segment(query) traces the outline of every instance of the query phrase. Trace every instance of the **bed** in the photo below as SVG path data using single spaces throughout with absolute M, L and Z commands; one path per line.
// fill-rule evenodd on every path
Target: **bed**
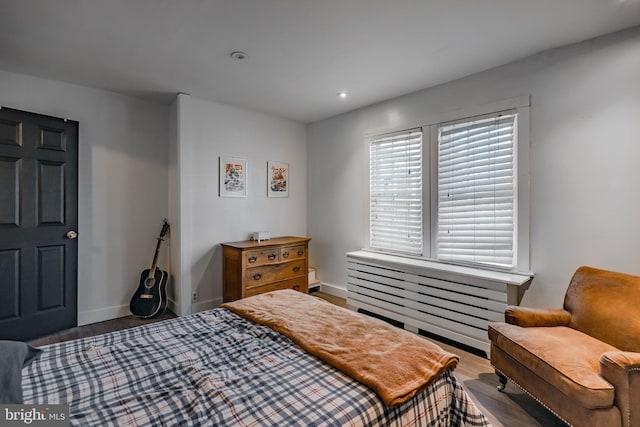
M 259 324 L 250 319 L 261 314 L 251 310 L 241 316 L 234 307 L 225 307 L 112 333 L 44 346 L 39 357 L 23 369 L 22 386 L 25 404 L 69 404 L 71 425 L 130 426 L 186 425 L 243 426 L 489 426 L 488 422 L 467 395 L 448 366 L 414 392 L 391 404 L 388 397 L 346 374 L 350 370 L 338 364 L 339 369 L 304 350 L 305 343 L 296 337 L 290 338 L 278 326 Z M 276 291 L 270 298 L 285 296 L 281 306 L 292 305 L 286 298 L 302 299 L 313 306 L 297 308 L 309 316 L 317 311 L 316 304 L 323 304 L 322 309 L 342 310 L 352 316 L 364 317 L 294 291 Z M 276 321 L 288 328 L 297 314 L 287 309 L 290 318 Z M 326 328 L 321 322 L 310 322 L 312 335 L 319 335 L 318 328 Z M 277 311 L 277 306 L 268 301 L 270 309 Z M 329 336 L 343 333 L 333 331 Z

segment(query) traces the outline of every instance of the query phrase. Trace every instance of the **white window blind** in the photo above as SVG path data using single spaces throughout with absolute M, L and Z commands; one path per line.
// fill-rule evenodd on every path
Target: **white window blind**
M 421 255 L 423 249 L 422 202 L 422 130 L 417 129 L 376 137 L 370 141 L 370 244 L 371 248 Z
M 442 125 L 438 129 L 438 175 L 437 258 L 444 261 L 465 262 L 510 267 L 514 266 L 515 258 L 514 252 L 515 220 L 514 209 L 515 179 L 514 165 L 516 141 L 517 114 L 500 114 L 492 117 Z

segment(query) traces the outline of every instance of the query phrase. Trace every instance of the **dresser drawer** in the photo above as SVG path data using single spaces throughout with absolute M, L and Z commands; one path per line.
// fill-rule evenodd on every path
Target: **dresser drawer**
M 279 248 L 270 248 L 272 249 L 267 249 L 251 251 L 248 251 L 243 254 L 244 261 L 246 266 L 249 267 L 266 264 L 278 262 L 280 260 L 279 255 Z
M 279 256 L 282 261 L 288 260 L 299 259 L 306 257 L 306 249 L 304 245 L 299 246 L 286 247 L 280 248 Z
M 304 276 L 305 259 L 274 265 L 265 265 L 247 269 L 245 273 L 245 279 L 246 287 L 250 288 L 273 282 L 282 280 L 298 276 Z
M 299 277 L 301 278 L 292 279 L 260 286 L 247 289 L 245 296 L 247 297 L 256 295 L 272 291 L 286 289 L 292 289 L 306 293 L 308 293 L 306 281 L 305 282 L 304 277 Z

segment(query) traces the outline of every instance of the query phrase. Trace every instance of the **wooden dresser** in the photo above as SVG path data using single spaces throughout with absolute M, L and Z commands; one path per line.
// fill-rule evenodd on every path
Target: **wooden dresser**
M 227 302 L 262 293 L 282 289 L 294 289 L 308 294 L 308 246 L 309 238 L 287 236 L 274 238 L 260 242 L 252 240 L 222 243 L 223 251 L 223 301 Z

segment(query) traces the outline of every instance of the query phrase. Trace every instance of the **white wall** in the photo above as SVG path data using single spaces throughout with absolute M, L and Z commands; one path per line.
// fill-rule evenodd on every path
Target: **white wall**
M 222 250 L 219 243 L 249 239 L 252 232 L 260 230 L 270 231 L 272 236 L 289 235 L 305 236 L 307 232 L 307 174 L 306 129 L 302 124 L 257 112 L 202 100 L 182 94 L 177 99 L 178 130 L 176 161 L 180 170 L 179 179 L 180 220 L 184 271 L 179 284 L 181 296 L 189 296 L 193 290 L 198 292 L 198 302 L 189 308 L 193 312 L 217 306 L 222 302 Z M 248 160 L 248 196 L 244 198 L 226 198 L 218 196 L 219 156 L 232 156 Z M 267 160 L 290 163 L 289 198 L 267 198 Z M 186 314 L 185 302 L 183 298 L 180 313 Z
M 141 271 L 150 266 L 162 220 L 167 214 L 168 146 L 167 131 L 168 107 L 105 91 L 12 73 L 0 71 L 0 105 L 79 121 L 79 225 L 78 296 L 79 324 L 86 324 L 129 314 L 128 303 L 138 284 Z M 166 251 L 163 251 L 162 265 L 166 265 Z
M 583 43 L 544 52 L 523 60 L 446 84 L 407 95 L 309 125 L 307 134 L 309 179 L 308 234 L 312 238 L 310 250 L 311 263 L 319 268 L 319 275 L 323 282 L 344 288 L 346 284 L 345 252 L 365 247 L 365 226 L 367 215 L 367 155 L 363 135 L 431 124 L 433 118 L 443 113 L 525 95 L 531 95 L 531 181 L 531 268 L 536 275 L 522 305 L 559 307 L 571 275 L 582 264 L 640 275 L 640 227 L 637 222 L 640 217 L 640 166 L 640 27 Z
M 204 101 L 180 93 L 170 107 L 106 91 L 0 71 L 0 105 L 79 121 L 80 130 L 79 165 L 79 237 L 78 286 L 79 324 L 86 324 L 127 315 L 129 301 L 138 284 L 141 271 L 150 265 L 163 218 L 167 217 L 171 225 L 169 237 L 162 248 L 159 266 L 171 273 L 170 308 L 180 314 L 217 306 L 222 299 L 222 264 L 220 242 L 248 239 L 252 231 L 269 230 L 274 235 L 306 235 L 307 178 L 305 125 L 264 114 Z M 218 198 L 218 158 L 221 154 L 249 159 L 248 198 Z M 288 198 L 266 198 L 267 159 L 290 163 L 290 193 Z M 192 305 L 190 298 L 192 290 L 198 290 L 199 302 Z

